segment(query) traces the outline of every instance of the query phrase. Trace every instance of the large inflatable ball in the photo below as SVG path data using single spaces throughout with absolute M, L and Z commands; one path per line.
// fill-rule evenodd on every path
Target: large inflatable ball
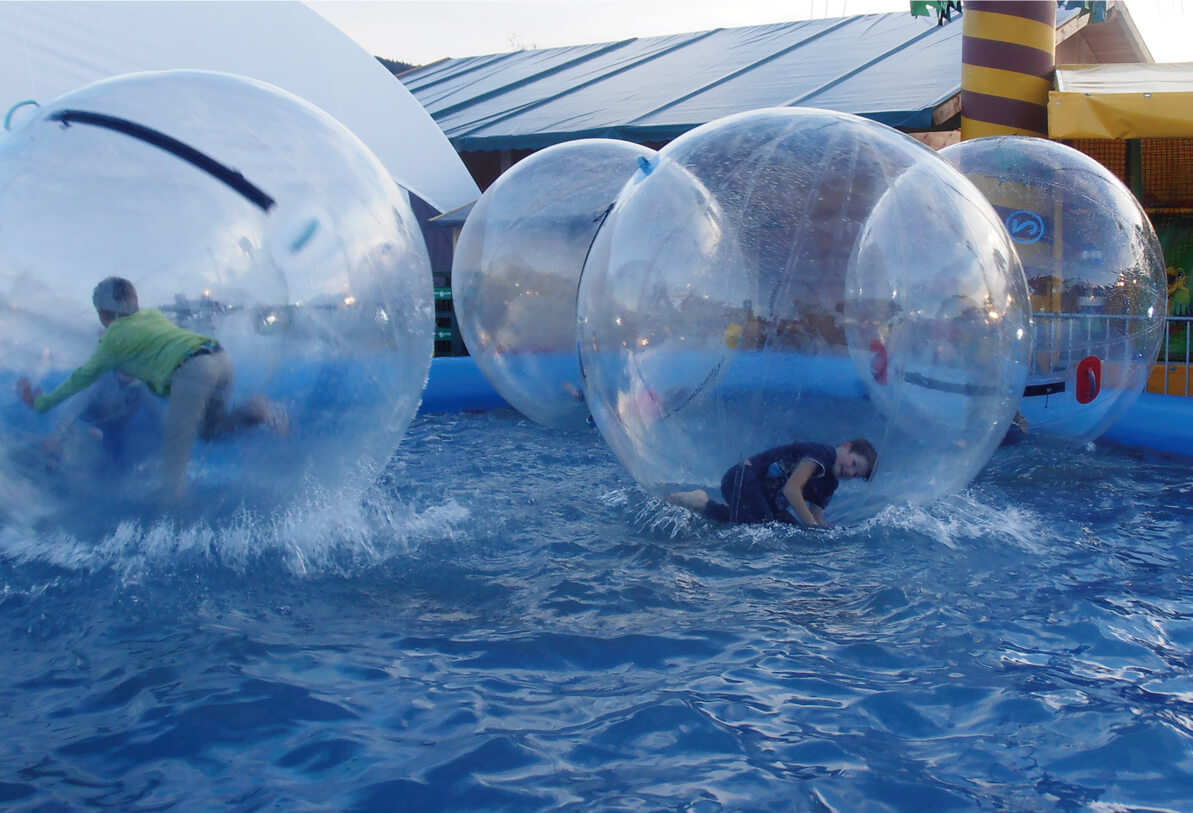
M 983 191 L 1007 227 L 1027 276 L 1035 328 L 1035 348 L 1020 411 L 1028 421 L 1028 431 L 1084 442 L 1097 438 L 1127 410 L 1144 386 L 1162 340 L 1165 314 L 1166 276 L 1160 246 L 1150 222 L 1134 196 L 1107 168 L 1071 147 L 1043 139 L 1011 136 L 966 140 L 940 152 Z
M 44 414 L 27 409 L 14 392 L 21 377 L 48 394 L 91 357 L 103 330 L 96 308 L 113 306 L 114 289 L 96 284 L 112 276 L 132 283 L 141 311 L 156 311 L 171 323 L 213 340 L 188 354 L 221 354 L 220 368 L 233 374 L 224 411 L 210 401 L 187 473 L 189 488 L 182 505 L 205 518 L 272 512 L 301 497 L 360 488 L 386 463 L 416 411 L 433 352 L 433 310 L 429 262 L 406 196 L 358 139 L 326 114 L 281 90 L 244 78 L 198 71 L 128 75 L 88 86 L 41 107 L 0 142 L 0 388 L 9 401 L 0 410 L 0 525 L 18 521 L 67 522 L 152 511 L 160 496 L 163 425 L 170 402 L 159 391 L 185 367 L 157 370 L 174 351 L 139 331 L 132 350 L 155 375 L 154 391 L 136 378 L 110 371 Z M 192 366 L 216 370 L 208 359 Z
M 576 291 L 584 261 L 599 226 L 623 185 L 653 151 L 632 143 L 607 139 L 586 139 L 548 147 L 519 162 L 487 189 L 467 218 L 456 247 L 451 277 L 455 312 L 467 348 L 496 390 L 514 407 L 540 424 L 572 429 L 585 427 L 588 411 L 584 402 L 576 346 Z
M 698 127 L 668 145 L 630 180 L 598 234 L 581 279 L 578 301 L 580 351 L 588 403 L 603 436 L 640 484 L 658 497 L 699 488 L 720 501 L 722 476 L 730 467 L 766 449 L 800 441 L 834 446 L 864 438 L 878 451 L 875 476 L 842 482 L 826 514 L 830 522 L 857 520 L 893 503 L 929 500 L 964 485 L 981 468 L 1006 432 L 1022 391 L 1031 339 L 1025 280 L 1007 233 L 979 191 L 931 150 L 897 131 L 857 117 L 823 110 L 785 108 L 739 114 Z

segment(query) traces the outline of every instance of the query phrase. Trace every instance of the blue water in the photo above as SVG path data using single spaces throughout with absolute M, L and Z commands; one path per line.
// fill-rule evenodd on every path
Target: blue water
M 595 433 L 565 436 L 501 412 L 417 418 L 379 487 L 359 505 L 336 497 L 218 530 L 129 523 L 104 540 L 0 535 L 0 805 L 16 810 L 668 810 L 697 811 L 1192 810 L 1193 800 L 1193 491 L 1188 464 L 1153 461 L 1110 447 L 1063 451 L 1027 443 L 1004 449 L 968 491 L 926 508 L 896 507 L 862 526 L 815 533 L 781 527 L 721 528 L 654 501 L 635 487 Z

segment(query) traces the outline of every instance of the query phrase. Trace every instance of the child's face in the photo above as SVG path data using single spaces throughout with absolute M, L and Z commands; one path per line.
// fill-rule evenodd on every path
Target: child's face
M 851 450 L 841 452 L 839 450 L 834 468 L 834 472 L 838 479 L 851 479 L 868 476 L 870 469 L 869 461 L 863 456 Z

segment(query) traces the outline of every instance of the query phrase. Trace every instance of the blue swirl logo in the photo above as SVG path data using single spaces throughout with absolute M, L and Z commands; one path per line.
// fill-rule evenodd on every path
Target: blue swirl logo
M 1045 235 L 1045 226 L 1042 217 L 1036 213 L 1028 210 L 1017 210 L 1006 217 L 1005 224 L 1011 237 L 1015 242 L 1027 244 L 1034 243 L 1040 240 Z

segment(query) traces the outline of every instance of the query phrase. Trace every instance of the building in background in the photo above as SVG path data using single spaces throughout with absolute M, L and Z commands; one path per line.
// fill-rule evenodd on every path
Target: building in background
M 893 126 L 938 148 L 960 137 L 962 15 L 940 20 L 904 12 L 762 25 L 586 45 L 447 59 L 402 73 L 399 78 L 438 123 L 482 190 L 524 155 L 554 143 L 586 137 L 622 138 L 657 149 L 688 130 L 725 115 L 774 106 L 809 106 L 852 113 Z M 1056 19 L 1057 63 L 1152 62 L 1151 54 L 1123 5 L 1111 5 L 1100 23 L 1078 8 L 1059 8 Z
M 400 79 L 443 130 L 481 190 L 486 189 L 502 172 L 537 149 L 569 140 L 597 137 L 626 139 L 657 150 L 682 133 L 726 115 L 774 106 L 820 107 L 863 116 L 896 128 L 937 149 L 960 139 L 962 86 L 962 14 L 914 16 L 911 11 L 742 27 L 604 43 L 447 59 L 398 74 Z M 1092 3 L 1065 3 L 1055 12 L 1056 62 L 1062 64 L 1152 63 L 1152 56 L 1123 4 L 1102 4 L 1091 14 Z M 437 353 L 462 353 L 450 306 L 451 246 L 471 207 L 465 206 L 432 220 L 426 228 L 436 280 L 440 329 Z

